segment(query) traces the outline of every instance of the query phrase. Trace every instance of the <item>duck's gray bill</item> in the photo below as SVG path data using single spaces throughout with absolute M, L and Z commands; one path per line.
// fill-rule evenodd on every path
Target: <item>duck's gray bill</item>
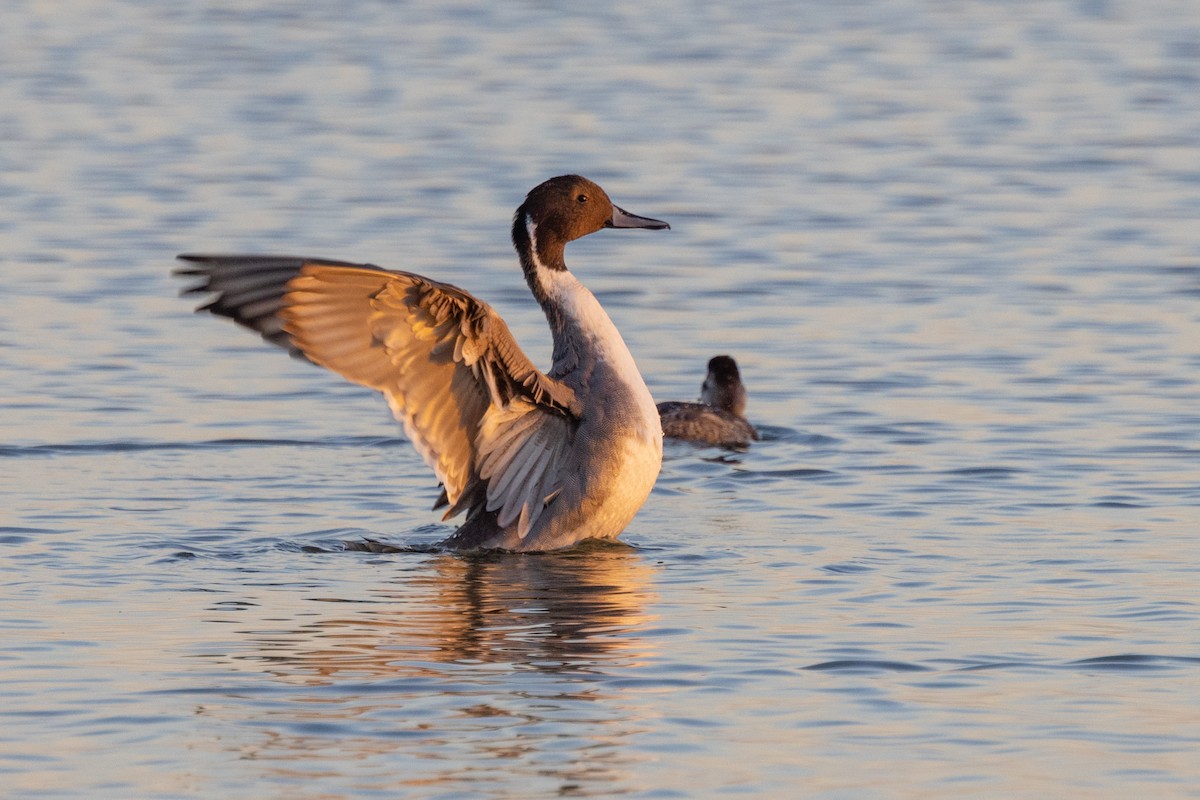
M 611 220 L 606 227 L 619 228 L 670 229 L 669 223 L 654 219 L 640 216 L 629 213 L 614 204 Z

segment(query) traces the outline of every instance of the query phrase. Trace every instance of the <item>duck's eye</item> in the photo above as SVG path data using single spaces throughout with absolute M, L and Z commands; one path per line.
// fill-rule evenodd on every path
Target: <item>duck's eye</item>
M 581 204 L 588 202 L 588 195 L 580 193 L 576 198 L 577 202 Z

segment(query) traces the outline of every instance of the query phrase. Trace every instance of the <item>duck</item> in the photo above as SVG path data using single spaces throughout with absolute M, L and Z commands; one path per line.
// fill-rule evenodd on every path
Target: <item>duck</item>
M 616 205 L 599 185 L 580 175 L 561 175 L 532 188 L 514 214 L 510 236 L 529 290 L 543 311 L 552 334 L 552 365 L 542 373 L 522 350 L 503 319 L 490 305 L 459 287 L 408 272 L 385 269 L 372 264 L 291 256 L 182 254 L 176 275 L 197 281 L 180 293 L 211 297 L 195 310 L 229 318 L 296 356 L 382 393 L 407 437 L 441 484 L 434 510 L 444 509 L 444 521 L 465 514 L 464 522 L 439 547 L 454 550 L 552 551 L 590 539 L 616 539 L 647 500 L 662 466 L 662 429 L 655 403 L 622 336 L 596 298 L 567 268 L 563 250 L 569 242 L 604 229 L 670 229 L 667 222 L 633 214 Z
M 736 361 L 728 355 L 718 355 L 709 360 L 699 403 L 672 401 L 659 403 L 657 407 L 665 437 L 702 444 L 731 448 L 743 448 L 759 438 L 757 430 L 744 416 L 747 396 Z

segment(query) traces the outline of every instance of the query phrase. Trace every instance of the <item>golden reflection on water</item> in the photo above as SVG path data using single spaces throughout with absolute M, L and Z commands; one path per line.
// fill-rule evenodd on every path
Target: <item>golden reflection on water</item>
M 310 597 L 280 626 L 281 602 L 251 603 L 243 611 L 260 612 L 256 620 L 241 616 L 235 650 L 215 658 L 223 664 L 259 668 L 288 687 L 258 699 L 208 699 L 196 713 L 231 721 L 247 735 L 215 744 L 259 765 L 268 779 L 292 784 L 321 778 L 328 770 L 344 770 L 347 759 L 373 765 L 352 779 L 375 790 L 401 791 L 424 785 L 491 785 L 499 767 L 507 777 L 554 790 L 586 783 L 615 784 L 628 778 L 630 762 L 642 759 L 628 742 L 648 725 L 638 701 L 610 679 L 651 659 L 650 637 L 639 633 L 654 618 L 644 610 L 656 601 L 649 587 L 656 568 L 631 547 L 611 545 L 538 556 L 400 556 L 393 580 L 371 588 L 363 598 Z M 413 769 L 396 769 L 397 759 L 412 759 Z
M 635 666 L 648 656 L 644 638 L 629 635 L 651 620 L 644 610 L 654 600 L 648 588 L 654 570 L 634 550 L 618 545 L 530 557 L 499 555 L 468 558 L 452 554 L 439 555 L 372 591 L 368 600 L 315 597 L 287 629 L 253 629 L 245 632 L 252 651 L 233 658 L 264 663 L 268 671 L 280 679 L 316 685 L 333 683 L 343 677 L 400 677 L 422 675 L 445 676 L 445 663 L 467 666 L 508 665 L 554 672 L 592 669 L 607 662 Z M 317 617 L 302 622 L 303 614 L 315 613 Z

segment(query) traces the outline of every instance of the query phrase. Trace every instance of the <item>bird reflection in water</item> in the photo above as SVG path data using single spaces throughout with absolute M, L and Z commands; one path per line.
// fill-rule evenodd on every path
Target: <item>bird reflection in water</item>
M 654 601 L 648 588 L 655 568 L 637 550 L 621 543 L 595 542 L 563 552 L 526 556 L 506 554 L 403 556 L 394 561 L 405 569 L 396 573 L 392 582 L 375 586 L 367 599 L 311 598 L 286 630 L 267 624 L 247 632 L 256 652 L 233 657 L 267 663 L 269 671 L 286 681 L 313 684 L 335 683 L 340 676 L 397 678 L 418 675 L 462 678 L 472 665 L 486 666 L 489 675 L 497 664 L 554 672 L 602 671 L 606 663 L 635 666 L 648 655 L 644 639 L 633 634 L 650 620 L 644 609 Z
M 619 789 L 635 763 L 648 757 L 634 745 L 649 712 L 627 681 L 641 669 L 656 672 L 643 630 L 655 599 L 650 587 L 656 569 L 643 553 L 620 543 L 600 543 L 536 556 L 504 554 L 463 556 L 455 554 L 386 556 L 371 566 L 395 567 L 389 583 L 373 585 L 361 599 L 307 596 L 287 587 L 288 602 L 279 598 L 280 587 L 245 586 L 250 598 L 236 606 L 241 639 L 218 661 L 264 670 L 286 686 L 279 692 L 241 694 L 236 688 L 221 700 L 207 694 L 200 715 L 220 718 L 250 735 L 227 743 L 273 781 L 330 780 L 351 758 L 370 779 L 370 789 L 401 795 L 431 786 L 476 787 L 479 795 L 503 785 L 563 794 Z

